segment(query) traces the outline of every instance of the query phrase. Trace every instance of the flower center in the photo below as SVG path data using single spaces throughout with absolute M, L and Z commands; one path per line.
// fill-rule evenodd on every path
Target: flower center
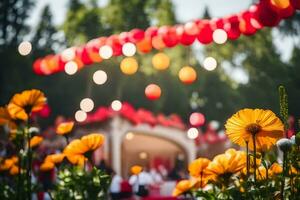
M 260 131 L 261 131 L 261 126 L 260 125 L 256 123 L 251 123 L 253 124 L 250 124 L 246 127 L 246 131 L 250 132 L 250 133 L 255 135 L 256 134 Z

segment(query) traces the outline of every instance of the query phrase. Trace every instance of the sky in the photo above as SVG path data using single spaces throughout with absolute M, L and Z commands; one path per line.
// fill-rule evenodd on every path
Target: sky
M 181 23 L 187 22 L 191 20 L 196 19 L 202 16 L 204 10 L 207 6 L 212 17 L 220 17 L 228 15 L 239 12 L 248 8 L 252 4 L 253 0 L 189 0 L 173 0 L 177 20 Z M 56 25 L 60 25 L 64 20 L 67 4 L 69 0 L 40 0 L 36 2 L 36 5 L 28 21 L 29 25 L 35 26 L 38 22 L 39 16 L 43 7 L 49 3 L 51 10 L 53 14 L 53 20 Z M 278 48 L 281 54 L 282 60 L 286 61 L 289 59 L 293 45 L 292 39 L 281 37 L 278 32 L 274 32 L 275 39 L 274 43 Z M 229 67 L 225 67 L 225 71 L 231 75 L 233 79 L 241 83 L 247 83 L 247 75 L 240 69 L 234 69 Z M 99 5 L 104 6 L 108 0 L 99 0 Z M 201 49 L 201 46 L 197 45 L 195 49 Z M 200 58 L 199 60 L 204 59 Z

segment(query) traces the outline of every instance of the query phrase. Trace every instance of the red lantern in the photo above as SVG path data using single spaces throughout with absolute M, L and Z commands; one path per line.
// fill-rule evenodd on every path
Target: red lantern
M 281 18 L 286 18 L 290 17 L 294 14 L 295 10 L 289 0 L 285 0 L 286 7 L 285 8 L 281 7 L 279 7 L 275 1 L 276 0 L 268 0 L 269 5 L 274 11 L 278 13 Z
M 235 39 L 239 38 L 239 37 L 241 33 L 239 27 L 239 22 L 240 24 L 238 16 L 234 15 L 228 18 L 226 23 L 224 25 L 224 29 L 227 33 L 228 38 L 232 40 L 236 40 Z
M 123 32 L 119 34 L 119 40 L 122 45 L 130 41 L 130 36 L 129 32 Z
M 149 84 L 145 89 L 145 93 L 146 97 L 150 100 L 156 100 L 160 98 L 161 94 L 161 89 L 158 85 L 154 84 Z
M 256 17 L 260 23 L 264 25 L 264 26 L 273 27 L 278 25 L 281 19 L 281 18 L 279 15 L 279 13 L 272 9 L 268 0 L 264 0 L 266 1 L 259 1 L 261 2 L 257 5 L 258 7 L 257 12 L 255 12 Z
M 154 38 L 152 37 L 157 36 L 158 32 L 158 28 L 156 27 L 150 27 L 146 29 L 145 33 L 145 37 Z
M 216 29 L 224 29 L 225 20 L 221 18 L 217 19 L 212 19 L 212 23 L 213 23 Z
M 42 70 L 41 69 L 41 65 L 42 59 L 38 58 L 40 59 L 35 60 L 33 64 L 33 69 L 34 73 L 36 73 L 38 75 L 43 75 L 44 74 Z
M 143 30 L 139 29 L 135 29 L 131 30 L 129 34 L 130 38 L 130 42 L 135 43 L 136 43 L 142 40 L 143 39 L 145 34 Z
M 152 39 L 152 45 L 155 49 L 160 50 L 164 49 L 166 46 L 164 42 L 163 41 L 161 36 L 157 35 L 156 37 L 155 35 Z
M 248 11 L 246 11 L 241 14 L 239 26 L 240 30 L 241 33 L 247 35 L 251 35 L 255 34 L 257 30 L 251 23 L 251 19 L 252 17 L 250 12 Z
M 213 32 L 210 22 L 209 24 L 209 20 L 203 20 L 198 22 L 199 33 L 197 37 L 198 41 L 203 44 L 208 44 L 212 42 L 213 40 L 213 36 L 212 38 Z
M 89 65 L 93 63 L 93 62 L 89 56 L 88 51 L 86 47 L 83 47 L 80 53 L 79 53 L 81 60 L 84 64 L 85 65 Z
M 184 27 L 184 32 L 189 35 L 196 36 L 194 35 L 198 35 L 199 31 L 199 29 L 196 23 L 194 22 L 189 22 L 185 24 Z
M 190 45 L 195 41 L 196 37 L 196 35 L 191 35 L 189 34 L 185 31 L 183 26 L 177 26 L 176 29 L 177 35 L 181 44 L 186 45 Z
M 109 37 L 106 42 L 106 45 L 108 45 L 112 48 L 113 52 L 114 57 L 115 56 L 119 56 L 122 55 L 122 46 L 119 39 L 118 35 L 113 35 Z
M 205 118 L 203 114 L 201 113 L 195 112 L 191 114 L 189 118 L 189 121 L 191 125 L 196 127 L 203 126 L 205 122 Z
M 173 47 L 178 44 L 179 41 L 177 36 L 176 29 L 175 27 L 163 26 L 161 27 L 160 27 L 158 31 L 158 35 L 160 35 L 164 43 L 167 47 Z

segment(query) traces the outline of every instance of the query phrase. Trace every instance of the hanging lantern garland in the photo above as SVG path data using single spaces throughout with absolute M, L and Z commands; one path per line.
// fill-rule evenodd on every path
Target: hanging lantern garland
M 134 51 L 124 53 L 123 47 L 129 43 L 135 45 L 130 47 L 137 49 L 139 53 L 150 53 L 152 49 L 161 50 L 165 48 L 171 48 L 177 45 L 192 45 L 196 40 L 202 44 L 209 44 L 214 41 L 219 44 L 223 44 L 223 40 L 216 40 L 214 34 L 216 29 L 220 29 L 219 34 L 226 32 L 226 39 L 234 40 L 238 39 L 241 35 L 245 35 L 249 36 L 254 34 L 265 26 L 272 27 L 277 26 L 281 20 L 292 16 L 296 10 L 300 10 L 300 0 L 261 0 L 256 4 L 252 5 L 249 9 L 233 15 L 218 19 L 204 20 L 195 20 L 182 25 L 155 27 L 150 27 L 144 31 L 140 29 L 134 29 L 128 32 L 124 32 L 106 37 L 101 37 L 91 40 L 86 44 L 79 47 L 72 47 L 67 49 L 61 53 L 56 55 L 49 55 L 43 58 L 39 58 L 34 62 L 33 67 L 34 72 L 39 75 L 48 75 L 60 72 L 65 70 L 65 65 L 70 61 L 76 62 L 79 71 L 85 65 L 101 62 L 104 59 L 108 59 L 114 56 L 129 55 Z M 161 69 L 159 66 L 157 69 Z

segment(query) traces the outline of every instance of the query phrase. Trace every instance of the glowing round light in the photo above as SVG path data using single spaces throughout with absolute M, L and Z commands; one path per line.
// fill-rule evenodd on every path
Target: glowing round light
M 61 54 L 61 56 L 62 60 L 66 62 L 69 61 L 73 60 L 75 57 L 75 52 L 74 48 L 67 48 L 69 49 L 65 49 Z
M 139 158 L 142 159 L 147 159 L 148 155 L 146 152 L 140 152 L 139 154 Z
M 187 137 L 190 139 L 196 139 L 198 137 L 199 133 L 198 129 L 193 127 L 193 128 L 188 129 L 187 133 Z
M 112 57 L 113 53 L 113 51 L 111 47 L 107 45 L 102 46 L 99 50 L 99 56 L 100 54 L 101 58 L 106 59 L 108 59 Z
M 100 85 L 104 84 L 107 80 L 107 75 L 105 71 L 99 70 L 97 71 L 93 74 L 93 80 L 96 84 Z
M 86 120 L 87 116 L 86 112 L 82 111 L 83 110 L 78 110 L 75 114 L 75 118 L 77 122 L 82 122 Z
M 158 85 L 154 84 L 149 84 L 145 89 L 145 93 L 146 97 L 150 100 L 156 100 L 160 98 L 161 94 L 161 89 Z
M 26 41 L 24 41 L 20 43 L 18 47 L 18 51 L 20 54 L 20 55 L 24 56 L 28 55 L 31 51 L 32 50 L 32 46 L 30 42 Z
M 209 57 L 205 58 L 205 59 L 203 63 L 204 68 L 209 71 L 211 71 L 215 69 L 216 69 L 217 65 L 217 61 L 212 57 Z
M 128 56 L 128 57 L 133 56 L 136 52 L 136 46 L 132 43 L 125 43 L 122 47 L 122 51 L 123 55 Z
M 131 75 L 137 72 L 138 68 L 138 63 L 135 58 L 131 57 L 127 57 L 122 60 L 120 64 L 120 68 L 123 73 L 127 75 Z
M 154 68 L 158 70 L 164 70 L 168 68 L 170 64 L 170 59 L 166 54 L 162 53 L 158 53 L 154 55 L 152 59 L 152 63 Z
M 128 132 L 130 133 L 127 133 L 125 137 L 127 141 L 128 140 L 132 140 L 134 138 L 134 134 L 132 132 Z
M 73 61 L 70 61 L 65 64 L 65 69 L 64 67 L 65 72 L 69 75 L 72 75 L 76 73 L 78 69 L 78 67 L 77 63 Z
M 190 84 L 194 82 L 197 78 L 197 74 L 195 70 L 193 70 L 195 69 L 189 66 L 184 66 L 184 67 L 180 69 L 178 76 L 179 76 L 180 81 L 186 84 Z
M 281 9 L 285 9 L 290 6 L 290 1 L 288 0 L 271 0 L 271 4 L 272 4 L 278 8 Z
M 94 107 L 94 103 L 92 99 L 88 98 L 85 98 L 81 100 L 80 105 L 81 110 L 86 111 L 84 112 L 88 112 L 92 111 Z
M 224 44 L 227 40 L 227 33 L 222 29 L 216 29 L 213 33 L 213 39 L 215 43 L 220 44 Z
M 120 111 L 122 107 L 122 103 L 118 100 L 114 100 L 111 104 L 111 108 L 115 111 Z
M 201 113 L 195 112 L 191 114 L 189 118 L 189 121 L 192 126 L 198 126 L 196 127 L 204 125 L 205 122 L 205 118 L 203 114 Z

